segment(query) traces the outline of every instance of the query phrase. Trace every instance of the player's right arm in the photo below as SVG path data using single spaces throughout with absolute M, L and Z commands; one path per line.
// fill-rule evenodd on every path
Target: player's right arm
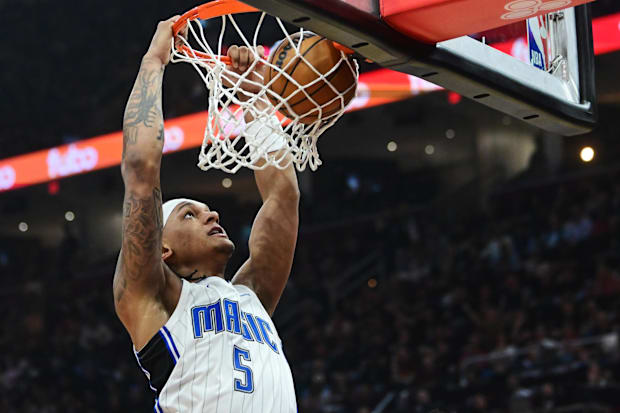
M 165 324 L 173 310 L 180 294 L 180 281 L 172 277 L 167 277 L 162 259 L 162 199 L 160 185 L 160 168 L 164 139 L 164 129 L 162 107 L 162 83 L 165 67 L 169 60 L 173 24 L 179 17 L 175 17 L 159 23 L 149 49 L 143 58 L 139 72 L 125 110 L 123 122 L 123 151 L 121 168 L 125 189 L 122 224 L 122 246 L 114 277 L 113 288 L 115 307 L 117 314 L 129 333 L 135 346 L 140 349 Z

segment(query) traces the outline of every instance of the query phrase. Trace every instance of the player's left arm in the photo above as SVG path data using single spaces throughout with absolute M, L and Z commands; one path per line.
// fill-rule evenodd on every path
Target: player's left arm
M 270 166 L 262 170 L 255 170 L 255 180 L 263 203 L 254 221 L 249 240 L 249 258 L 233 278 L 232 283 L 246 285 L 255 292 L 269 314 L 273 314 L 290 274 L 297 239 L 299 218 L 298 211 L 300 195 L 295 170 L 292 164 L 283 170 Z M 251 67 L 255 55 L 246 47 L 231 46 L 228 51 L 232 64 L 230 71 L 239 75 L 244 73 Z M 252 73 L 247 73 L 246 78 L 256 83 L 245 82 L 241 83 L 241 89 L 251 93 L 256 93 L 261 89 L 258 85 L 264 79 L 266 66 L 258 64 Z M 260 58 L 264 58 L 264 48 L 258 47 L 256 51 Z M 244 118 L 248 124 L 254 120 L 247 112 Z M 281 164 L 290 163 L 290 155 L 286 155 Z M 254 105 L 265 105 L 269 103 L 259 101 Z M 238 96 L 241 100 L 248 98 L 242 94 Z M 261 159 L 256 162 L 258 166 L 265 161 Z M 283 154 L 276 154 L 278 158 Z
M 300 196 L 295 170 L 292 164 L 283 170 L 270 166 L 262 170 L 255 171 L 255 178 L 263 203 L 254 221 L 249 240 L 249 247 L 250 257 L 239 270 L 232 280 L 233 284 L 242 284 L 247 286 L 255 292 L 269 314 L 273 314 L 290 275 L 298 233 L 299 217 L 298 211 Z

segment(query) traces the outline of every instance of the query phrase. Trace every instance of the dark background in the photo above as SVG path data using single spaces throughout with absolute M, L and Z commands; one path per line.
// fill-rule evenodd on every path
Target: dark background
M 620 177 L 618 134 L 620 52 L 596 57 L 600 124 L 590 135 L 568 138 L 550 135 L 466 100 L 451 105 L 445 91 L 346 115 L 318 143 L 324 164 L 318 171 L 299 174 L 302 195 L 300 236 L 292 276 L 274 318 L 294 375 L 300 412 L 426 412 L 436 408 L 459 412 L 556 411 L 571 405 L 574 411 L 619 411 L 620 367 L 618 332 Z M 111 282 L 120 241 L 120 218 L 123 190 L 119 167 L 58 181 L 59 191 L 52 195 L 47 184 L 0 194 L 0 315 L 0 412 L 130 412 L 152 410 L 152 396 L 131 352 L 131 342 L 113 312 Z M 0 1 L 0 112 L 0 157 L 5 158 L 120 129 L 125 102 L 157 21 L 194 6 L 191 2 L 136 1 L 116 4 L 97 0 L 88 2 Z M 260 201 L 249 171 L 234 174 L 230 190 L 222 187 L 223 172 L 204 173 L 195 168 L 197 149 L 164 156 L 162 167 L 162 186 L 165 200 L 180 195 L 204 200 L 220 212 L 222 223 L 239 247 L 227 270 L 231 276 L 247 256 L 246 237 Z M 169 118 L 206 109 L 204 85 L 189 66 L 170 65 L 164 82 L 164 113 Z M 597 0 L 592 7 L 595 17 L 620 11 L 617 1 Z M 585 144 L 596 149 L 595 161 L 585 165 L 577 154 Z M 385 150 L 389 140 L 399 144 L 396 152 Z M 22 220 L 30 225 L 26 233 L 16 229 Z M 70 210 L 77 218 L 68 223 L 63 216 Z

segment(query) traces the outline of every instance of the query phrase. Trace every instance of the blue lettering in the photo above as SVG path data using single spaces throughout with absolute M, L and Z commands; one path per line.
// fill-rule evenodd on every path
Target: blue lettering
M 245 340 L 250 341 L 254 341 L 254 340 L 251 334 L 247 325 L 247 322 L 246 313 L 242 311 L 241 313 L 242 323 L 241 328 L 242 326 L 242 335 Z
M 246 318 L 254 335 L 255 340 L 259 343 L 263 343 L 263 341 L 261 337 L 261 334 L 255 320 L 253 315 L 249 313 L 246 313 Z
M 205 306 L 199 306 L 193 307 L 191 312 L 194 338 L 202 338 L 205 332 L 213 331 L 217 333 L 224 331 L 242 335 L 246 341 L 255 341 L 261 344 L 266 343 L 275 353 L 279 354 L 277 342 L 271 336 L 273 333 L 271 326 L 268 322 L 261 318 L 245 312 L 241 311 L 238 302 L 228 299 L 224 299 Z
M 228 299 L 224 299 L 223 303 L 225 316 L 226 330 L 233 333 L 237 334 L 241 334 L 241 327 L 239 309 L 238 303 L 234 301 Z
M 215 323 L 215 333 L 218 333 L 224 330 L 221 306 L 219 299 L 218 301 L 207 306 L 200 306 L 192 308 L 192 320 L 195 338 L 203 338 L 203 332 L 213 331 Z
M 265 341 L 274 352 L 279 353 L 275 341 L 270 341 L 270 339 L 268 335 L 266 330 L 267 330 L 271 333 L 272 332 L 269 324 L 264 320 L 259 317 L 255 317 L 257 319 Z

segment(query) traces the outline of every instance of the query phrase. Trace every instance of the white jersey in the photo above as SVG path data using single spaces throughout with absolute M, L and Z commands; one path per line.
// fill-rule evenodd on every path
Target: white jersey
M 134 352 L 139 365 L 147 377 L 150 388 L 156 393 L 154 411 L 160 413 L 219 413 L 254 412 L 297 413 L 293 380 L 290 368 L 283 352 L 281 340 L 270 317 L 253 291 L 245 286 L 232 284 L 219 277 L 210 277 L 195 284 L 183 280 L 181 295 L 176 308 L 168 321 L 140 352 Z

